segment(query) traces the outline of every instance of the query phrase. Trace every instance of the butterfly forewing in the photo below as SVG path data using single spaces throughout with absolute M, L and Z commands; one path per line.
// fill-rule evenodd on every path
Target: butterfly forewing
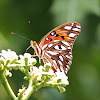
M 81 28 L 80 24 L 76 22 L 71 22 L 73 23 L 67 23 L 60 26 L 59 26 L 48 33 L 40 40 L 39 44 L 38 44 L 41 49 L 42 49 L 43 54 L 42 58 L 43 57 L 44 64 L 45 63 L 51 63 L 52 67 L 52 68 L 55 72 L 58 68 L 62 73 L 63 70 L 66 74 L 69 68 L 70 68 L 69 66 L 71 65 L 72 61 L 72 48 L 75 40 L 79 34 L 81 30 Z

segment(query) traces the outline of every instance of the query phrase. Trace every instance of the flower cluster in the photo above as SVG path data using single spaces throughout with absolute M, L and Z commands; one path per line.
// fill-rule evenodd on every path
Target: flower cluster
M 44 80 L 43 79 L 48 83 L 46 84 L 51 84 L 55 85 L 62 84 L 68 85 L 69 83 L 67 79 L 69 78 L 65 75 L 65 73 L 64 72 L 60 72 L 58 68 L 57 72 L 53 73 L 55 72 L 51 69 L 51 65 L 48 63 L 44 65 L 44 68 L 43 66 L 39 66 L 39 68 L 35 67 L 37 66 L 30 67 L 30 74 L 34 81 L 35 79 L 40 82 Z M 46 80 L 46 79 L 46 78 L 49 79 L 49 80 Z
M 7 76 L 11 77 L 12 75 L 10 71 L 13 69 L 15 70 L 19 70 L 25 74 L 24 80 L 25 79 L 27 80 L 32 83 L 30 84 L 35 87 L 35 90 L 37 90 L 41 87 L 50 86 L 55 87 L 53 86 L 57 87 L 60 92 L 64 92 L 65 90 L 64 86 L 65 87 L 67 85 L 69 85 L 68 78 L 65 74 L 64 72 L 60 72 L 58 68 L 57 71 L 58 72 L 54 72 L 51 68 L 51 65 L 48 63 L 43 66 L 41 65 L 38 67 L 35 66 L 36 62 L 37 62 L 35 58 L 32 58 L 32 55 L 28 53 L 23 54 L 25 55 L 20 55 L 18 56 L 15 52 L 8 49 L 8 51 L 2 50 L 0 54 L 0 71 L 4 72 L 5 76 Z M 25 90 L 27 91 L 26 88 Z

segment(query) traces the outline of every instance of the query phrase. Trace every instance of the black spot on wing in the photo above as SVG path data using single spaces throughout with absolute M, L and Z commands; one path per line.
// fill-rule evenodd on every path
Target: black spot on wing
M 59 46 L 58 44 L 59 49 L 62 49 L 60 44 Z
M 51 41 L 52 41 L 51 37 L 50 40 Z
M 65 39 L 64 36 L 61 36 L 62 39 Z
M 55 37 L 58 37 L 60 35 L 56 34 Z

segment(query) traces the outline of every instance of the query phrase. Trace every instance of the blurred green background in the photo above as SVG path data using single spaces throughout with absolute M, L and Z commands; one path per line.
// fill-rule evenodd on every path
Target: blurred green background
M 82 30 L 78 38 L 75 42 L 73 50 L 73 63 L 71 66 L 71 68 L 67 74 L 69 78 L 70 85 L 66 87 L 66 92 L 61 94 L 59 93 L 58 92 L 56 88 L 46 87 L 48 88 L 42 88 L 36 92 L 33 93 L 29 99 L 30 100 L 83 100 L 100 100 L 100 0 L 0 0 L 0 51 L 3 49 L 7 50 L 8 49 L 14 50 L 18 54 L 23 54 L 26 50 L 26 49 L 30 44 L 30 42 L 24 39 L 14 35 L 9 34 L 12 32 L 14 32 L 21 35 L 38 42 L 44 35 L 52 29 L 62 24 L 75 21 L 80 23 L 82 28 Z M 14 89 L 15 94 L 17 94 L 18 90 L 23 84 L 27 85 L 27 82 L 23 80 L 23 78 L 24 74 L 23 74 L 19 71 L 12 71 L 13 75 L 13 77 L 12 78 L 8 78 L 12 88 Z M 0 82 L 0 100 L 8 100 L 8 96 L 2 84 Z M 27 22 L 30 21 L 30 23 Z

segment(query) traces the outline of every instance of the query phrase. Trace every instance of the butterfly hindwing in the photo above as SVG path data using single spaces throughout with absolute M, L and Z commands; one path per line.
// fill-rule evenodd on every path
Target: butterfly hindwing
M 66 41 L 54 41 L 56 40 L 52 41 L 49 45 L 48 44 L 46 48 L 44 48 L 45 52 L 44 53 L 44 58 L 43 59 L 45 63 L 51 63 L 52 66 L 54 70 L 60 69 L 60 71 L 63 71 L 64 69 L 64 72 L 67 72 L 69 68 L 70 64 L 71 66 L 72 56 L 72 47 L 71 49 L 70 45 L 68 45 Z

